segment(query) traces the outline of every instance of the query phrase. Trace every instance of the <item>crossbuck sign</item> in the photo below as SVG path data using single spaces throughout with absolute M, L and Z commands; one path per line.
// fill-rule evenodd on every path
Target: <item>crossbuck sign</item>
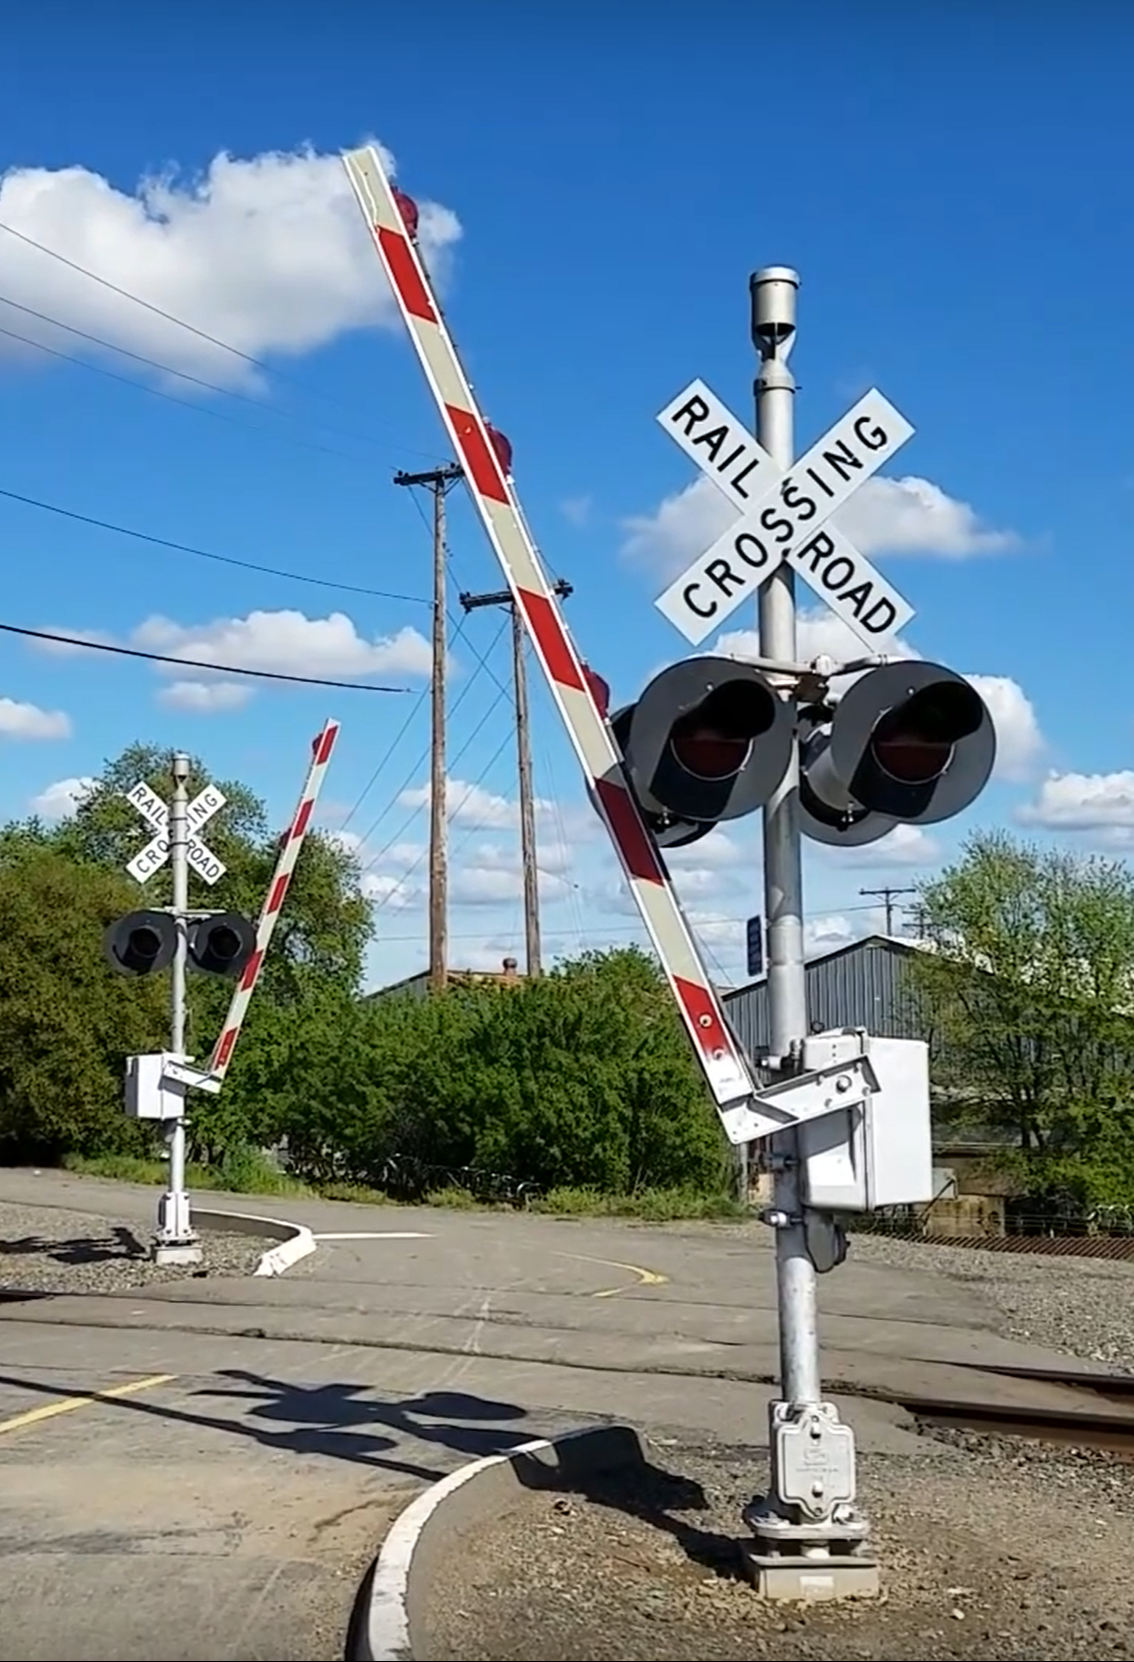
M 156 835 L 127 865 L 126 870 L 142 885 L 169 859 L 168 807 L 144 781 L 139 781 L 126 795 L 128 800 L 155 831 Z M 186 812 L 188 865 L 210 886 L 224 876 L 228 868 L 195 834 L 228 800 L 216 786 L 208 785 L 188 804 Z
M 698 644 L 788 559 L 860 640 L 876 650 L 885 647 L 913 616 L 913 609 L 846 537 L 826 522 L 912 436 L 914 429 L 878 390 L 870 391 L 814 446 L 785 473 L 728 408 L 698 379 L 659 413 L 658 421 L 739 511 L 742 517 L 657 599 L 656 606 L 692 644 Z

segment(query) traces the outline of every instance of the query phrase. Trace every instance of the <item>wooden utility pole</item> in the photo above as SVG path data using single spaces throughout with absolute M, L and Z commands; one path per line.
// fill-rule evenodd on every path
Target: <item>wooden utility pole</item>
M 541 972 L 541 952 L 537 849 L 535 825 L 534 796 L 525 656 L 524 619 L 509 590 L 477 595 L 463 592 L 459 598 L 466 613 L 485 606 L 507 607 L 511 614 L 515 717 L 516 723 L 522 871 L 524 904 L 526 969 L 529 977 L 537 977 Z M 572 585 L 558 579 L 553 587 L 557 597 L 566 598 L 572 593 Z
M 445 562 L 446 556 L 446 528 L 445 499 L 450 488 L 464 476 L 459 465 L 453 464 L 421 473 L 398 472 L 393 481 L 400 487 L 427 487 L 433 495 L 433 583 L 430 829 L 429 888 L 429 982 L 432 991 L 444 990 L 447 980 L 447 886 L 446 658 L 447 654 Z
M 917 889 L 913 887 L 900 887 L 885 886 L 877 889 L 860 888 L 860 895 L 868 897 L 876 897 L 883 900 L 885 912 L 885 931 L 888 936 L 893 935 L 893 925 L 894 898 L 901 895 L 918 893 Z

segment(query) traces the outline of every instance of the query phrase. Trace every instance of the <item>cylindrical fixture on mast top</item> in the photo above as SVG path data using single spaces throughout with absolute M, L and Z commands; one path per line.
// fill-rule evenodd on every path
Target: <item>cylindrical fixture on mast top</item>
M 752 336 L 754 343 L 762 353 L 781 345 L 794 334 L 796 326 L 796 298 L 800 283 L 800 276 L 794 269 L 784 266 L 770 266 L 751 273 L 750 288 L 752 312 Z

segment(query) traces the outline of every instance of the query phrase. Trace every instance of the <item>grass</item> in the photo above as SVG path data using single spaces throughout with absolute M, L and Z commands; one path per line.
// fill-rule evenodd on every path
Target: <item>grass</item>
M 647 1189 L 631 1195 L 609 1195 L 589 1188 L 557 1188 L 532 1200 L 526 1210 L 561 1217 L 601 1217 L 635 1219 L 648 1222 L 739 1219 L 748 1214 L 736 1200 L 724 1194 L 706 1194 L 690 1189 Z M 227 1157 L 218 1168 L 189 1163 L 185 1180 L 190 1191 L 227 1192 L 269 1197 L 309 1197 L 376 1205 L 395 1205 L 385 1193 L 356 1184 L 332 1183 L 315 1187 L 286 1174 L 257 1151 L 239 1151 Z M 76 1174 L 159 1187 L 167 1181 L 168 1169 L 165 1161 L 134 1156 L 109 1154 L 98 1156 L 68 1156 L 63 1168 Z M 507 1204 L 488 1205 L 467 1189 L 454 1186 L 433 1190 L 423 1198 L 426 1205 L 458 1210 L 513 1211 Z

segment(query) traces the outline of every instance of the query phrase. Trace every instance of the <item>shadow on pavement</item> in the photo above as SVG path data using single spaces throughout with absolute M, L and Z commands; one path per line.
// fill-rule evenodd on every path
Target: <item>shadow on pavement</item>
M 120 1260 L 149 1259 L 149 1249 L 127 1226 L 115 1226 L 100 1234 L 66 1240 L 28 1236 L 20 1238 L 0 1240 L 0 1256 L 44 1256 L 66 1265 L 88 1264 Z
M 520 1456 L 511 1462 L 520 1482 L 529 1488 L 560 1495 L 566 1503 L 571 1497 L 636 1519 L 671 1536 L 689 1560 L 721 1579 L 741 1579 L 742 1571 L 737 1537 L 702 1528 L 689 1515 L 709 1511 L 709 1502 L 701 1483 L 659 1466 L 643 1456 L 600 1470 L 589 1469 L 584 1461 L 577 1468 L 569 1457 L 569 1445 L 560 1445 L 558 1470 Z
M 166 1422 L 200 1427 L 248 1438 L 268 1448 L 340 1459 L 432 1483 L 450 1468 L 428 1466 L 397 1457 L 398 1445 L 410 1441 L 437 1445 L 470 1457 L 503 1452 L 532 1439 L 534 1432 L 510 1429 L 507 1423 L 527 1419 L 527 1411 L 515 1405 L 454 1391 L 427 1392 L 400 1399 L 385 1398 L 371 1385 L 342 1382 L 303 1386 L 238 1369 L 219 1370 L 216 1377 L 230 1384 L 193 1391 L 194 1398 L 219 1398 L 244 1406 L 232 1418 L 136 1397 L 102 1397 L 92 1391 L 92 1400 L 128 1413 Z M 74 1390 L 27 1378 L 0 1375 L 0 1386 L 58 1397 L 72 1396 Z

